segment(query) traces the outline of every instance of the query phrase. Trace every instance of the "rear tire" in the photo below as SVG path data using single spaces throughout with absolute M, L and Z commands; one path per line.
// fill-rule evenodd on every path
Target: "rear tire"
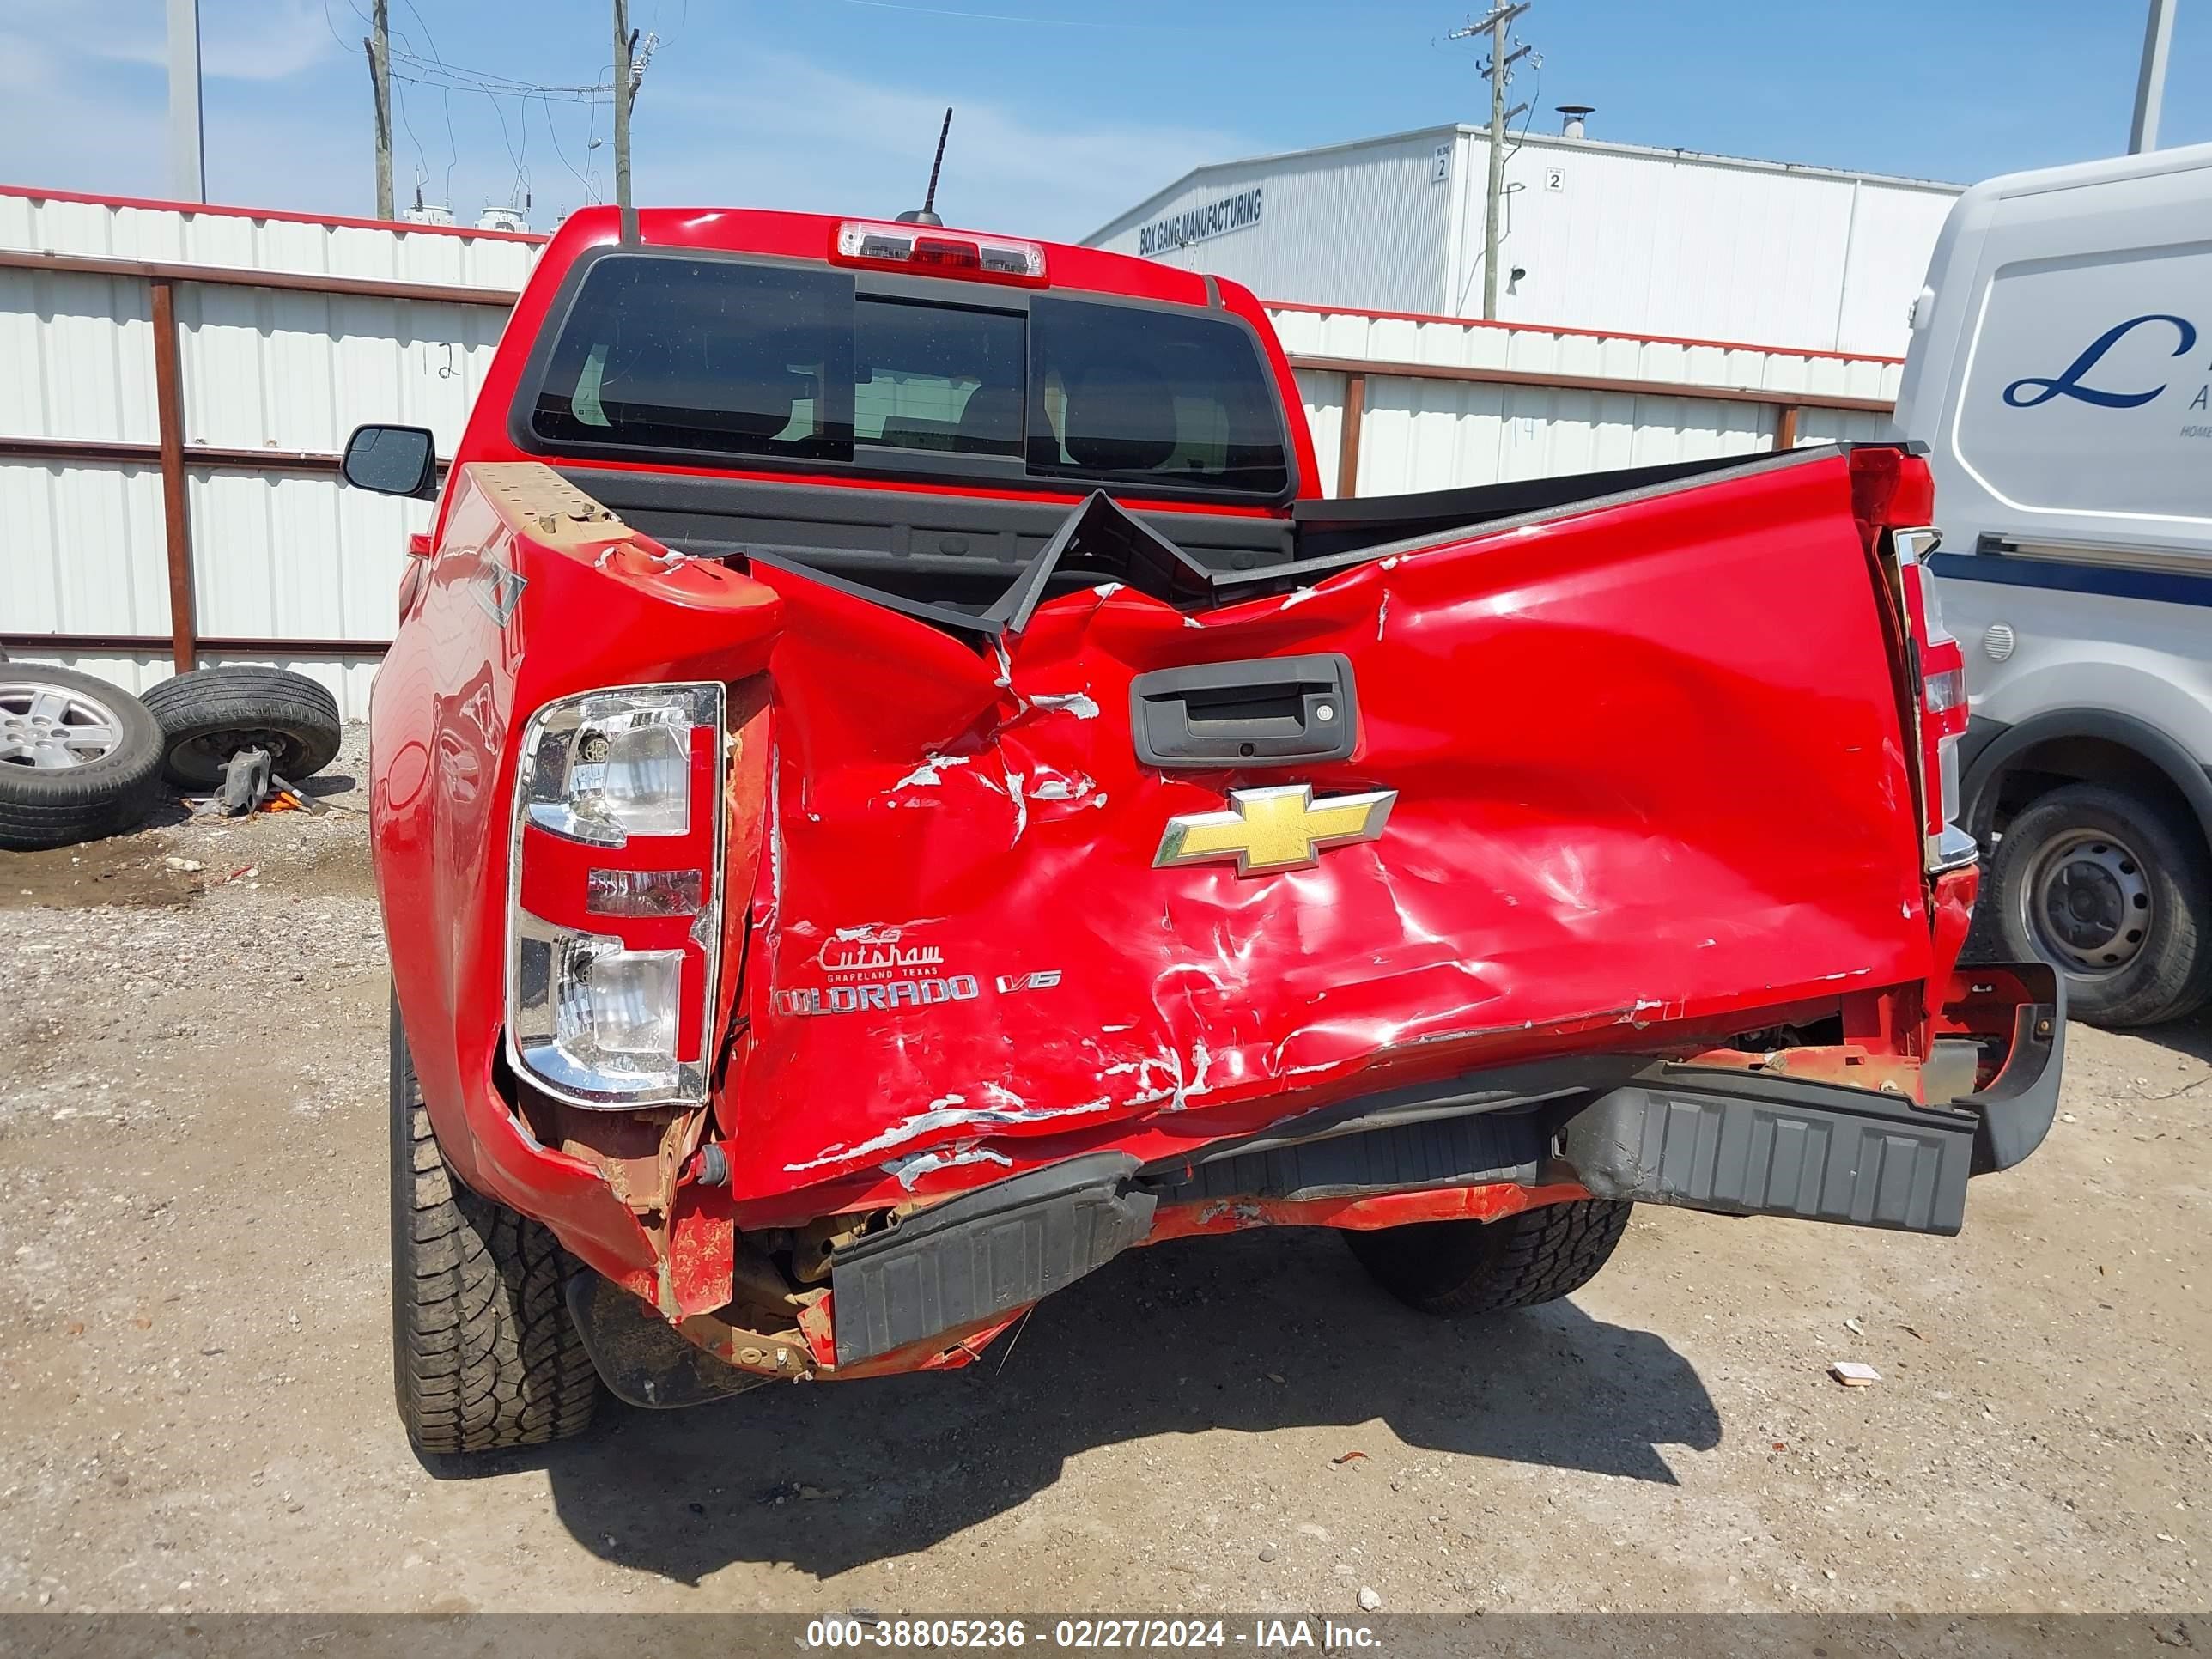
M 2149 801 L 2102 784 L 2075 782 L 2030 801 L 2008 824 L 1990 863 L 1988 900 L 2007 954 L 2015 960 L 2048 960 L 2065 975 L 2069 1014 L 2095 1024 L 2123 1027 L 2156 1024 L 2192 1012 L 2212 992 L 2212 874 L 2196 830 Z
M 289 671 L 242 665 L 204 668 L 173 677 L 149 689 L 143 701 L 160 723 L 164 738 L 163 777 L 177 788 L 204 793 L 220 785 L 229 756 L 245 748 L 262 748 L 271 754 L 273 771 L 295 785 L 328 765 L 341 744 L 341 722 L 336 700 L 327 690 L 312 679 Z
M 1487 1314 L 1536 1305 L 1567 1296 L 1589 1281 L 1608 1261 L 1619 1242 L 1633 1206 L 1630 1202 L 1593 1199 L 1551 1205 L 1491 1222 L 1449 1221 L 1343 1233 L 1346 1244 L 1376 1282 L 1399 1299 L 1423 1312 L 1449 1317 Z
M 392 1340 L 397 1407 L 410 1442 L 421 1454 L 459 1454 L 544 1443 L 582 1433 L 592 1420 L 600 1388 L 597 1373 L 566 1309 L 563 1284 L 574 1267 L 548 1229 L 471 1191 L 455 1176 L 439 1147 L 417 1085 L 394 1001 L 391 1029 Z

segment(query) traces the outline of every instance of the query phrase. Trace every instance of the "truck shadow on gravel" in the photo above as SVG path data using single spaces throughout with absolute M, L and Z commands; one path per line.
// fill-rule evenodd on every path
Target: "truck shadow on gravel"
M 1405 1504 L 1444 1504 L 1448 1488 L 1416 1472 L 1438 1452 L 1674 1483 L 1659 1445 L 1711 1450 L 1723 1433 L 1717 1409 L 1692 1366 L 1657 1335 L 1598 1322 L 1568 1302 L 1488 1321 L 1441 1322 L 1407 1310 L 1373 1287 L 1337 1241 L 1315 1231 L 1282 1230 L 1134 1250 L 1040 1307 L 1009 1351 L 1006 1338 L 964 1371 L 843 1384 L 771 1385 L 709 1407 L 659 1414 L 611 1406 L 590 1437 L 528 1459 L 497 1460 L 482 1471 L 544 1468 L 561 1520 L 585 1547 L 612 1562 L 691 1584 L 732 1562 L 784 1563 L 817 1577 L 926 1549 L 1054 1486 L 1070 1459 L 1094 1448 L 1176 1433 L 1296 1434 L 1252 1456 L 1256 1489 L 1232 1445 L 1225 1468 L 1189 1501 L 1240 1510 L 1257 1498 L 1289 1522 L 1298 1501 L 1279 1492 L 1285 1455 L 1296 1479 L 1382 1483 L 1407 1475 Z

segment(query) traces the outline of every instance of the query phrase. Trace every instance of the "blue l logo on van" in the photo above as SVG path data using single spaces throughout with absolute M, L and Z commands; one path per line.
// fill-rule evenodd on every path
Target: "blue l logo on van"
M 2061 395 L 2106 409 L 2137 408 L 2154 400 L 2167 388 L 2165 384 L 2142 392 L 2116 392 L 2080 384 L 2082 376 L 2090 372 L 2115 344 L 2134 330 L 2147 324 L 2165 323 L 2173 325 L 2180 338 L 2172 355 L 2179 357 L 2194 349 L 2197 337 L 2197 328 L 2185 319 L 2168 313 L 2149 313 L 2119 323 L 2096 339 L 2057 378 L 2024 377 L 2005 386 L 2002 395 L 2005 404 L 2014 408 L 2035 408 Z

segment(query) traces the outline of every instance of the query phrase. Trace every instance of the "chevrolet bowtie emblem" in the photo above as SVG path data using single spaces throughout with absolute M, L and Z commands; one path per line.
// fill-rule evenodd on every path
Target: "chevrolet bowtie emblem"
M 1169 820 L 1154 861 L 1155 867 L 1170 867 L 1235 857 L 1239 876 L 1313 867 L 1322 849 L 1380 837 L 1397 795 L 1392 789 L 1314 800 L 1310 786 L 1296 785 L 1231 790 L 1229 811 L 1180 815 Z

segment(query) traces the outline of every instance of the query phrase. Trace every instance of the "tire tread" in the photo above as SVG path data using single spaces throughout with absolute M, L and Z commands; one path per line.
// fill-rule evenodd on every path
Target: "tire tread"
M 276 770 L 290 782 L 298 783 L 327 766 L 337 753 L 342 738 L 340 711 L 332 694 L 318 682 L 291 671 L 242 665 L 201 668 L 161 682 L 148 691 L 143 701 L 160 725 L 164 740 L 162 776 L 179 789 L 206 789 L 217 781 L 201 766 L 181 764 L 178 757 L 193 739 L 228 730 L 275 732 L 292 746 L 276 757 Z
M 1623 1235 L 1633 1206 L 1625 1201 L 1590 1199 L 1554 1204 L 1493 1221 L 1429 1223 L 1344 1236 L 1353 1254 L 1386 1291 L 1422 1312 L 1455 1317 L 1504 1312 L 1560 1299 L 1584 1285 L 1606 1265 Z
M 2212 876 L 2197 830 L 2159 804 L 2105 784 L 2077 781 L 2038 797 L 2014 817 L 1990 860 L 1984 900 L 1996 911 L 1993 925 L 2008 953 L 2031 960 L 2039 954 L 2019 913 L 2014 884 L 2022 878 L 2041 837 L 2053 829 L 2102 820 L 2117 838 L 2130 844 L 2151 870 L 2157 913 L 2143 957 L 2115 973 L 2110 981 L 2084 981 L 2067 972 L 2070 1013 L 2090 1023 L 2118 1027 L 2153 1026 L 2185 1017 L 2212 1000 Z
M 460 1454 L 544 1443 L 581 1433 L 592 1421 L 599 1390 L 598 1375 L 567 1310 L 563 1285 L 574 1265 L 548 1228 L 475 1193 L 453 1176 L 440 1150 L 407 1058 L 395 1006 L 393 1013 L 393 1289 L 395 1389 L 399 1412 L 414 1446 L 425 1454 Z

